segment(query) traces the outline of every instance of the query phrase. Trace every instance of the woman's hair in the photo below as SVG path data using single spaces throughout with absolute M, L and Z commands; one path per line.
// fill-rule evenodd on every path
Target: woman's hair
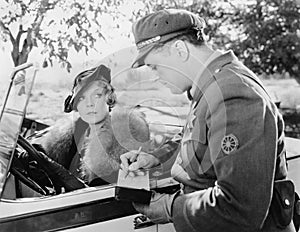
M 104 93 L 106 97 L 106 102 L 109 107 L 109 112 L 113 108 L 116 103 L 117 100 L 114 88 L 111 84 L 111 80 L 110 69 L 104 65 L 100 65 L 100 66 L 86 70 L 82 72 L 75 77 L 72 90 L 72 94 L 67 97 L 65 101 L 65 107 L 64 111 L 66 112 L 70 112 L 73 110 L 77 110 L 77 106 L 79 97 L 87 86 L 91 84 L 91 83 L 96 84 L 104 89 Z
M 104 91 L 103 93 L 105 94 L 106 98 L 106 103 L 109 107 L 109 112 L 114 107 L 117 101 L 117 96 L 116 98 L 115 90 L 111 84 L 106 81 L 98 80 L 97 80 L 93 82 L 98 85 L 96 86 L 102 87 Z

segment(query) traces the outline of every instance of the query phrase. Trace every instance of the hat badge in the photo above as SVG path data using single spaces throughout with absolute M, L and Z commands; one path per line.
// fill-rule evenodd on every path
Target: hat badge
M 222 140 L 221 144 L 221 148 L 224 153 L 228 155 L 229 154 L 233 152 L 234 151 L 236 151 L 239 145 L 238 140 L 236 136 L 232 134 L 231 134 L 224 136 L 224 138 Z
M 159 41 L 161 38 L 161 36 L 157 36 L 152 38 L 151 38 L 145 41 L 140 42 L 137 44 L 137 48 L 140 49 L 141 49 L 146 46 L 152 43 Z

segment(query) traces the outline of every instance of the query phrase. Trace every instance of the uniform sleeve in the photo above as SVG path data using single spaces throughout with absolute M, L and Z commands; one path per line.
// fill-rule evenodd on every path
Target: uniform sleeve
M 169 160 L 170 160 L 173 155 L 174 155 L 180 144 L 180 142 L 182 138 L 182 132 L 181 132 L 177 134 L 172 138 L 173 139 L 168 140 L 163 144 L 151 153 L 155 156 L 155 157 L 159 159 L 160 163 L 164 163 Z
M 276 118 L 273 113 L 269 102 L 265 100 L 254 90 L 241 83 L 233 83 L 223 88 L 216 85 L 212 86 L 205 97 L 207 104 L 206 115 L 208 148 L 209 148 L 211 162 L 217 178 L 214 187 L 210 187 L 206 189 L 187 194 L 181 195 L 175 199 L 173 206 L 173 213 L 172 217 L 176 231 L 201 231 L 205 232 L 224 231 L 257 231 L 262 225 L 266 217 L 271 200 L 274 176 L 276 155 Z M 232 149 L 225 152 L 221 145 L 227 135 L 231 138 L 235 137 L 238 142 L 237 150 Z

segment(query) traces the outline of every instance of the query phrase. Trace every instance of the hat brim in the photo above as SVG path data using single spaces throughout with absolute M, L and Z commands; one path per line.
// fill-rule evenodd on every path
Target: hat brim
M 131 68 L 137 68 L 142 66 L 145 65 L 144 61 L 146 57 L 151 51 L 155 46 L 155 44 L 150 44 L 152 45 L 149 45 L 145 47 L 138 51 L 138 54 L 131 66 Z
M 185 30 L 181 30 L 163 35 L 161 35 L 161 39 L 159 41 L 152 43 L 147 46 L 146 46 L 139 50 L 139 52 L 132 65 L 130 66 L 133 68 L 137 68 L 141 66 L 145 65 L 144 60 L 149 53 L 159 44 L 164 43 L 176 37 L 176 36 L 185 34 L 190 31 L 188 30 L 190 29 L 183 29 Z
M 71 101 L 70 99 L 70 104 L 72 104 L 72 108 L 75 110 L 77 110 L 77 106 L 78 100 L 79 98 L 82 94 L 91 84 L 92 83 L 96 81 L 101 81 L 105 82 L 110 83 L 110 73 L 104 75 L 109 75 L 105 77 L 102 73 L 103 67 L 101 66 L 99 66 L 94 72 L 84 78 L 84 80 L 79 84 L 77 86 L 74 90 L 74 91 Z
M 90 80 L 89 79 L 88 83 L 87 83 L 83 86 L 77 90 L 76 94 L 74 94 L 70 102 L 70 105 L 71 103 L 73 109 L 77 111 L 77 106 L 79 98 L 86 89 L 91 86 L 91 85 L 94 81 L 101 80 L 99 79 L 94 78 Z

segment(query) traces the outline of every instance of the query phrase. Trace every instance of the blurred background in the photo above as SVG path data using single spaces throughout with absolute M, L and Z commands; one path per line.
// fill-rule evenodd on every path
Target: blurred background
M 55 0 L 0 0 L 0 99 L 1 103 L 9 82 L 9 75 L 13 67 L 28 62 L 38 62 L 40 67 L 28 107 L 26 117 L 51 125 L 64 116 L 63 109 L 63 103 L 65 98 L 71 91 L 73 79 L 82 70 L 93 67 L 101 63 L 105 64 L 112 69 L 112 84 L 116 87 L 119 104 L 128 106 L 143 105 L 150 107 L 162 107 L 171 109 L 181 116 L 188 107 L 188 101 L 186 96 L 173 95 L 162 86 L 152 81 L 153 75 L 146 67 L 131 71 L 130 65 L 136 54 L 133 37 L 131 31 L 132 22 L 149 13 L 166 8 L 180 8 L 189 10 L 199 15 L 205 19 L 207 24 L 206 32 L 208 43 L 215 48 L 223 50 L 232 49 L 237 56 L 253 71 L 262 79 L 283 114 L 286 125 L 286 134 L 293 137 L 300 137 L 300 0 L 227 0 L 127 0 L 67 0 L 63 1 Z

